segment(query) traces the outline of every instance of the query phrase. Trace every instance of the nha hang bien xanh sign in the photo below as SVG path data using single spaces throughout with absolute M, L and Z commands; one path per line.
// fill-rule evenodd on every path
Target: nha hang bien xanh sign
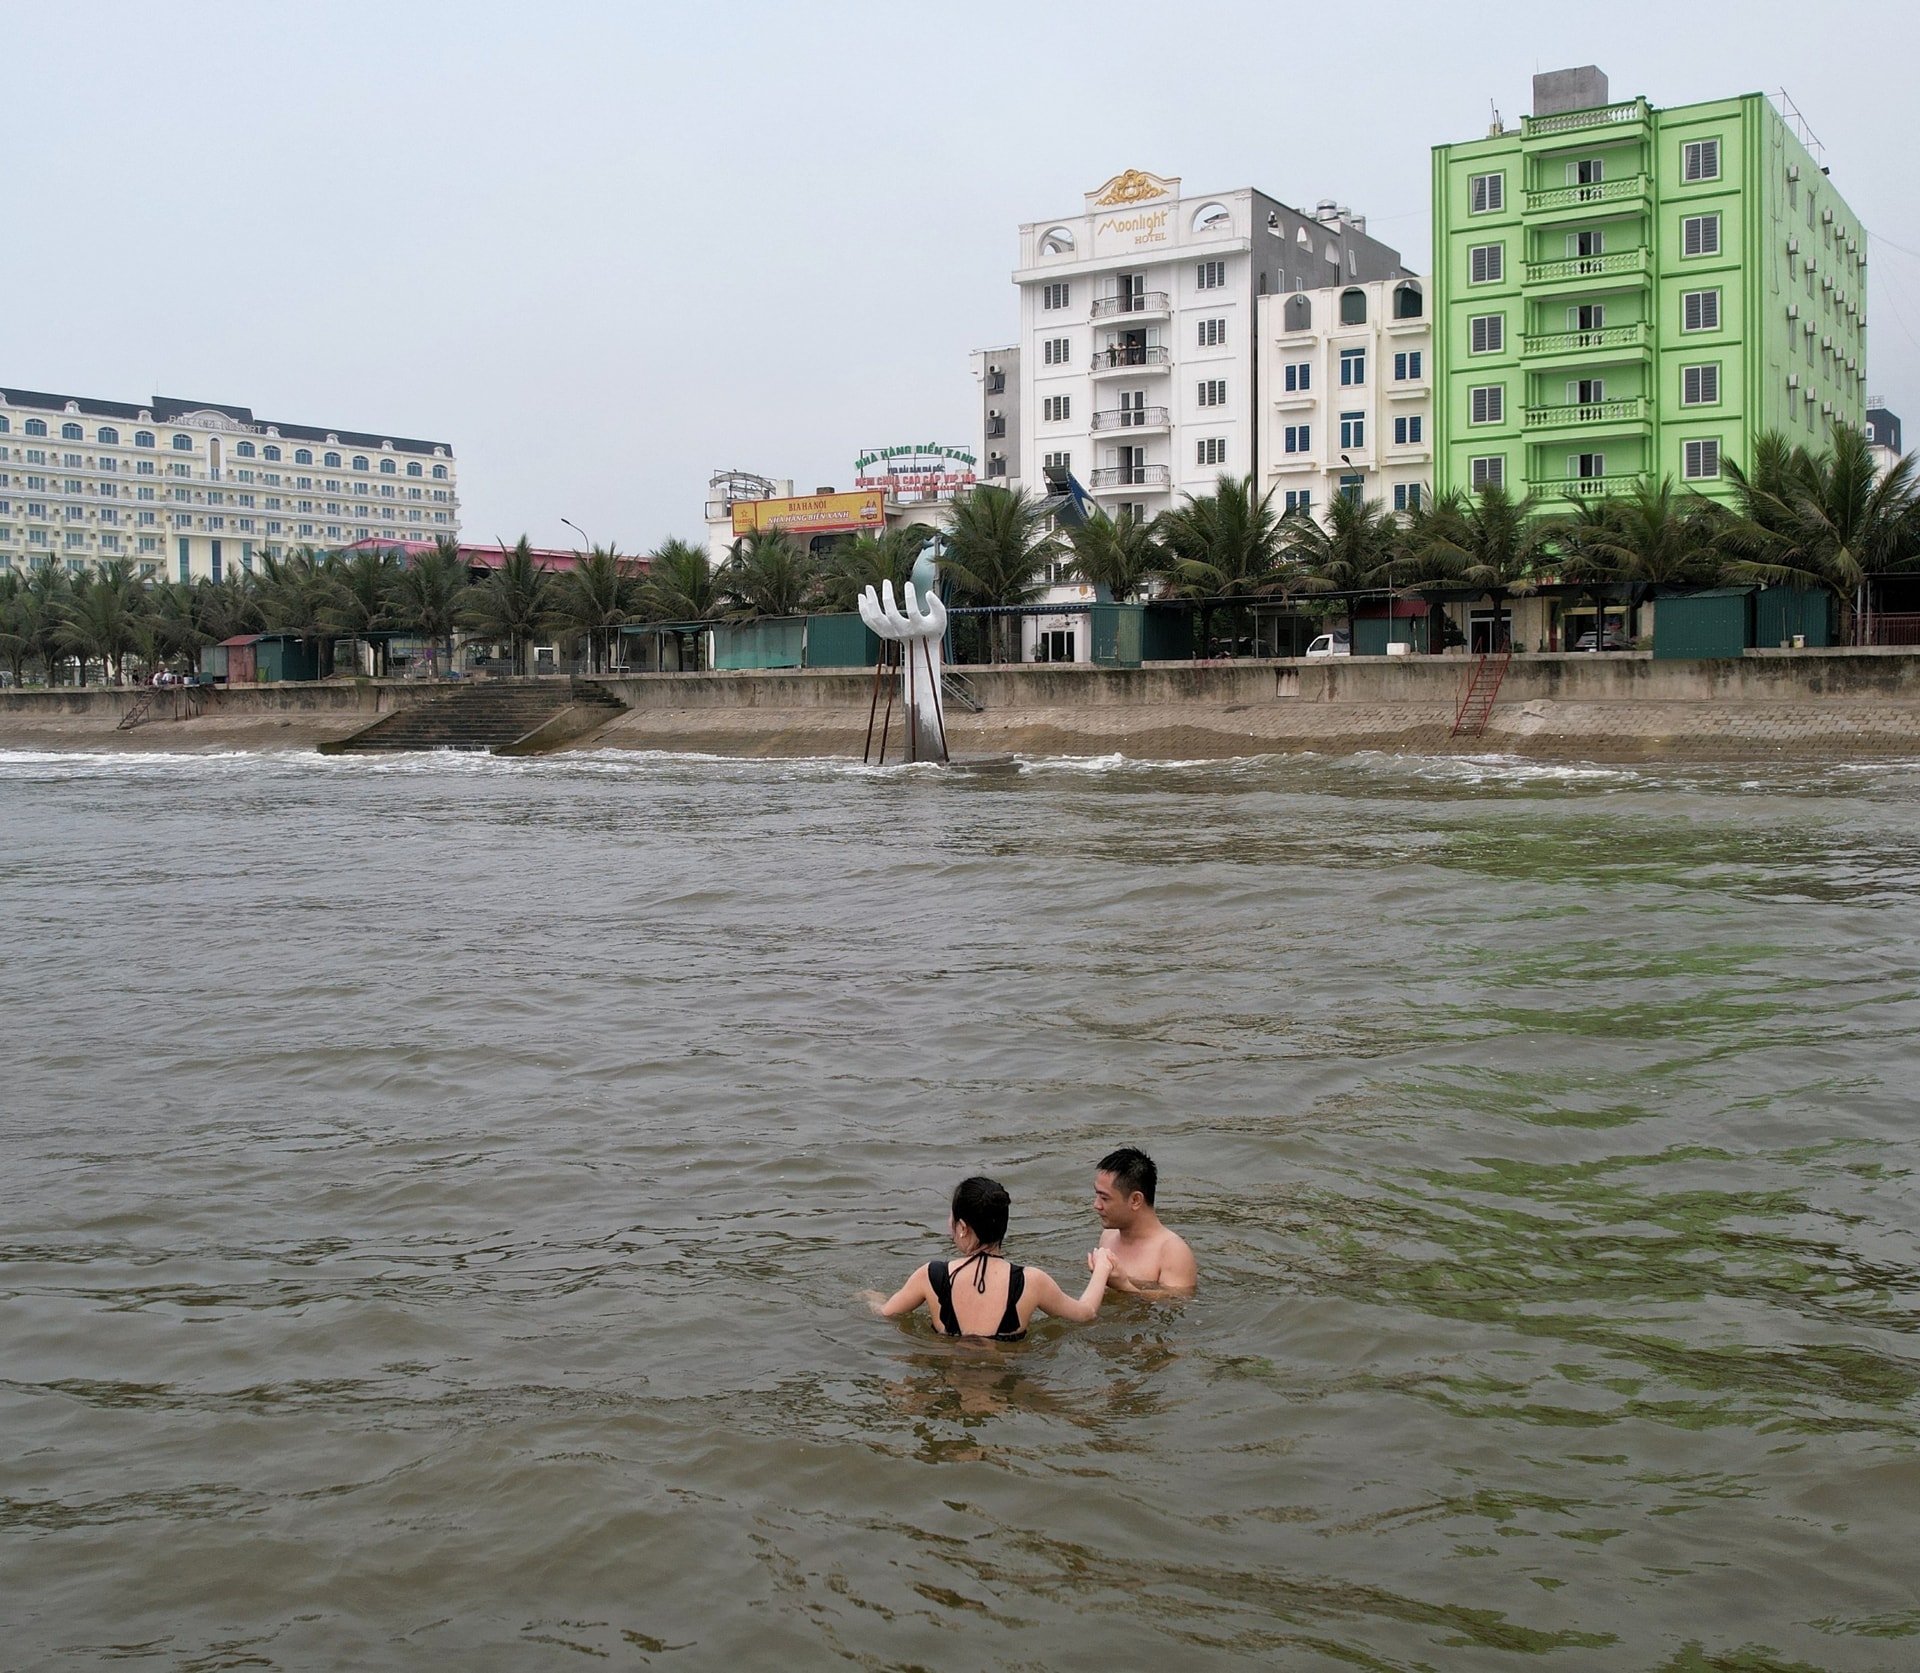
M 896 497 L 946 497 L 976 482 L 977 457 L 965 449 L 937 444 L 909 444 L 863 449 L 855 460 L 858 485 L 863 488 L 879 488 Z

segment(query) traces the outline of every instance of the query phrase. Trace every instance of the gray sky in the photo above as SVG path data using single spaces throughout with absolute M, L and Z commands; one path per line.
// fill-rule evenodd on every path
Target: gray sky
M 1835 182 L 1874 235 L 1869 281 L 1872 390 L 1920 424 L 1920 212 L 1906 150 L 1920 10 L 1909 3 L 1553 6 L 1497 3 L 1312 7 L 1197 0 L 1059 5 L 666 5 L 415 0 L 141 4 L 0 0 L 0 48 L 10 93 L 0 127 L 9 257 L 0 290 L 0 383 L 122 400 L 165 394 L 248 404 L 262 417 L 447 440 L 459 455 L 467 535 L 573 545 L 562 516 L 628 551 L 699 530 L 707 474 L 726 465 L 844 488 L 862 445 L 973 437 L 968 350 L 1011 338 L 1016 224 L 1077 208 L 1081 193 L 1127 166 L 1180 176 L 1195 192 L 1254 185 L 1298 205 L 1334 196 L 1427 270 L 1429 146 L 1484 133 L 1491 99 L 1510 123 L 1526 110 L 1534 70 L 1599 61 L 1615 93 L 1671 104 L 1785 85 L 1823 142 Z

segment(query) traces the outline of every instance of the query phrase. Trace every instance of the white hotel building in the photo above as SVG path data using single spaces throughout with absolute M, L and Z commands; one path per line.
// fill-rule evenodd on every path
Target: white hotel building
M 1257 311 L 1262 296 L 1405 277 L 1399 253 L 1367 236 L 1363 219 L 1328 201 L 1309 216 L 1251 188 L 1203 196 L 1183 195 L 1180 181 L 1128 170 L 1085 196 L 1082 213 L 1024 224 L 1020 230 L 1018 343 L 973 357 L 982 385 L 983 478 L 1044 495 L 1047 466 L 1065 467 L 1112 514 L 1125 507 L 1144 520 L 1211 489 L 1223 472 L 1266 482 L 1263 381 Z M 1017 396 L 998 403 L 985 389 L 995 374 L 1017 379 Z M 996 407 L 1008 434 L 994 434 Z
M 1337 492 L 1385 502 L 1389 509 L 1405 511 L 1429 491 L 1433 473 L 1431 334 L 1424 283 L 1407 277 L 1260 298 L 1258 308 L 1264 390 L 1261 491 L 1273 490 L 1276 508 L 1322 510 Z
M 249 408 L 160 398 L 134 405 L 0 387 L 0 569 L 33 569 L 58 561 L 75 570 L 122 558 L 134 561 L 142 577 L 184 581 L 250 571 L 258 557 L 301 546 L 337 546 L 361 540 L 418 541 L 459 534 L 459 505 L 453 452 L 448 444 L 256 420 Z

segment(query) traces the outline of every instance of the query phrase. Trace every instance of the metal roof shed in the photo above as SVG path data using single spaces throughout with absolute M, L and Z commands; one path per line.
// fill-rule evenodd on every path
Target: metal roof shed
M 1755 588 L 1721 588 L 1686 594 L 1662 595 L 1655 604 L 1654 659 L 1739 658 L 1753 641 Z

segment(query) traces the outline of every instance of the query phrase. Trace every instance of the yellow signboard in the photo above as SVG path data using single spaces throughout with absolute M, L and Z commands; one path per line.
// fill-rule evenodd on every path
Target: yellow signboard
M 732 530 L 736 538 L 757 530 L 780 530 L 796 534 L 867 530 L 878 533 L 884 528 L 884 490 L 735 502 L 731 506 Z

